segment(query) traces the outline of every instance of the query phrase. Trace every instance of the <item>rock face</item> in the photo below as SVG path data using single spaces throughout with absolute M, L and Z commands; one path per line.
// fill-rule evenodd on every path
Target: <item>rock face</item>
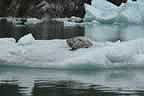
M 0 0 L 0 16 L 8 16 L 25 17 L 36 17 L 41 18 L 46 16 L 47 17 L 70 17 L 72 16 L 83 17 L 85 13 L 84 7 L 84 3 L 89 3 L 92 1 L 90 0 Z
M 117 6 L 119 6 L 123 3 L 127 3 L 127 0 L 106 0 Z
M 73 38 L 67 39 L 66 41 L 69 47 L 73 49 L 70 50 L 75 50 L 81 48 L 88 48 L 92 46 L 93 45 L 91 41 L 84 37 L 75 37 Z

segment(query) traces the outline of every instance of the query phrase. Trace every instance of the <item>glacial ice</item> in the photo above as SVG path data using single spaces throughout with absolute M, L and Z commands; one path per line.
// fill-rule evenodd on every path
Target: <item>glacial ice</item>
M 110 24 L 114 23 L 118 20 L 120 16 L 123 17 L 125 16 L 122 16 L 121 12 L 124 11 L 124 6 L 121 10 L 120 8 L 120 11 L 115 12 L 111 12 L 108 14 L 104 14 L 104 12 L 103 11 L 92 6 L 88 4 L 85 4 L 85 9 L 86 7 L 87 12 L 94 16 L 94 19 L 99 22 L 102 23 L 106 24 Z
M 66 69 L 86 69 L 107 68 L 119 68 L 124 67 L 128 68 L 133 67 L 143 67 L 144 55 L 144 39 L 140 39 L 132 40 L 121 42 L 114 42 L 116 43 L 110 42 L 98 42 L 92 41 L 94 45 L 90 48 L 82 48 L 75 51 L 70 51 L 69 48 L 66 43 L 65 40 L 57 40 L 59 39 L 51 40 L 35 40 L 30 33 L 20 39 L 17 44 L 13 38 L 1 38 L 0 41 L 1 46 L 0 47 L 0 65 L 13 66 L 33 67 L 44 68 Z
M 92 5 L 90 5 L 90 6 L 86 4 L 85 9 L 86 7 L 86 11 L 85 20 L 95 20 L 95 19 L 101 23 L 111 23 L 125 21 L 125 23 L 128 22 L 126 23 L 139 24 L 144 23 L 144 18 L 143 20 L 144 14 L 144 2 L 141 0 L 136 1 L 138 2 L 133 2 L 130 0 L 128 0 L 128 3 L 126 5 L 124 4 L 119 7 L 117 7 L 114 5 L 110 3 L 105 0 L 92 0 Z M 101 18 L 98 18 L 99 17 Z M 108 22 L 105 22 L 106 21 Z

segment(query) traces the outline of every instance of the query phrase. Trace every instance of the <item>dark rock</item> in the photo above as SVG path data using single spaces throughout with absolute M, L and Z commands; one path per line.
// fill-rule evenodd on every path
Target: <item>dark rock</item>
M 73 49 L 70 50 L 75 50 L 81 48 L 88 48 L 92 46 L 93 45 L 92 42 L 85 37 L 75 37 L 73 38 L 67 39 L 66 41 L 69 47 Z
M 119 6 L 123 3 L 127 3 L 128 0 L 106 0 L 117 6 Z
M 79 17 L 83 17 L 85 13 L 84 4 L 85 3 L 91 3 L 91 0 L 0 0 L 0 16 L 4 17 L 5 16 L 25 17 L 35 17 L 39 18 L 48 17 L 69 17 L 74 16 Z

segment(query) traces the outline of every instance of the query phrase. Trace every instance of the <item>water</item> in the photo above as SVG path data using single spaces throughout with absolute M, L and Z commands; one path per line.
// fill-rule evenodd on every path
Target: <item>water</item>
M 43 22 L 38 24 L 30 25 L 16 25 L 11 23 L 4 20 L 0 20 L 0 38 L 8 37 L 12 37 L 16 39 L 17 40 L 18 40 L 25 35 L 29 33 L 32 33 L 35 39 L 38 40 L 42 40 L 59 39 L 63 39 L 70 38 L 76 36 L 84 36 L 84 28 L 79 26 L 69 27 L 64 27 L 64 23 L 62 22 L 51 21 L 47 22 Z
M 46 96 L 50 95 L 51 96 L 84 96 L 82 95 L 90 96 L 143 96 L 144 94 L 144 89 L 143 82 L 144 84 L 143 77 L 143 70 L 131 70 L 127 69 L 123 70 L 124 69 L 114 70 L 95 70 L 91 71 L 77 70 L 58 70 L 38 69 L 19 68 L 13 67 L 10 68 L 6 67 L 2 67 L 1 65 L 0 72 L 0 94 L 3 94 L 3 96 Z

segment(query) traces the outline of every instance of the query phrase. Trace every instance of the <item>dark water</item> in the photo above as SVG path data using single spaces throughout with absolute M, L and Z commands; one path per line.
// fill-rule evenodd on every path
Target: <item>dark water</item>
M 121 69 L 117 70 L 95 70 L 91 71 L 73 70 L 58 70 L 38 69 L 17 68 L 15 67 L 0 67 L 0 92 L 1 96 L 144 96 L 144 83 L 143 70 L 125 70 Z
M 32 33 L 35 38 L 35 39 L 40 40 L 60 39 L 65 39 L 77 36 L 86 36 L 96 41 L 119 41 L 117 40 L 124 41 L 131 40 L 140 38 L 144 38 L 144 25 L 134 24 L 103 24 L 91 23 L 87 24 L 86 22 L 83 26 L 72 26 L 65 26 L 63 22 L 54 21 L 44 22 L 38 24 L 30 25 L 16 25 L 11 23 L 4 20 L 0 20 L 0 38 L 7 37 L 12 37 L 18 40 L 23 36 L 29 33 Z
M 77 26 L 73 27 L 64 27 L 64 23 L 63 22 L 59 22 L 53 21 L 45 22 L 33 25 L 16 25 L 11 23 L 4 20 L 1 20 L 0 23 L 0 38 L 7 37 L 12 37 L 16 39 L 17 40 L 18 40 L 23 36 L 29 33 L 32 33 L 35 38 L 35 39 L 39 40 L 43 40 L 58 39 L 64 39 L 73 37 L 78 36 L 84 36 L 84 27 Z

